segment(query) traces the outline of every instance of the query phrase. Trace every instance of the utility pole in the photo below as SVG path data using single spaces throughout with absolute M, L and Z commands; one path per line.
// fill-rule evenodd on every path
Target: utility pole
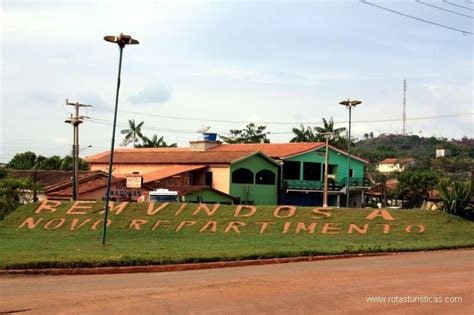
M 324 208 L 328 207 L 328 170 L 329 150 L 329 138 L 335 133 L 329 132 L 325 133 L 322 134 L 324 134 L 326 139 L 325 152 L 325 162 L 324 179 L 324 183 L 323 202 L 323 206 Z
M 76 201 L 79 197 L 78 181 L 79 159 L 79 125 L 83 122 L 82 118 L 88 118 L 85 116 L 79 116 L 79 111 L 80 107 L 91 107 L 91 105 L 83 104 L 78 103 L 80 102 L 72 103 L 68 102 L 68 99 L 66 99 L 66 105 L 75 107 L 75 115 L 71 114 L 70 118 L 64 121 L 72 125 L 73 125 L 73 143 L 72 147 L 73 167 L 73 178 L 72 182 L 73 186 L 72 195 L 72 200 Z
M 406 98 L 407 84 L 406 79 L 404 79 L 403 84 L 404 93 L 403 96 L 403 124 L 402 135 L 406 135 Z

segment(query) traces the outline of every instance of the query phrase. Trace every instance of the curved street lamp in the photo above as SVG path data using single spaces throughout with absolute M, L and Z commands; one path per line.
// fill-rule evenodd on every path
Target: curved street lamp
M 339 102 L 340 106 L 341 105 L 347 106 L 345 107 L 349 109 L 349 118 L 348 139 L 347 148 L 348 156 L 347 169 L 346 190 L 346 207 L 348 208 L 350 207 L 349 203 L 350 187 L 350 150 L 351 128 L 351 109 L 356 106 L 362 103 L 361 101 L 357 100 L 353 100 L 347 99 L 347 100 Z
M 134 45 L 139 44 L 138 40 L 134 39 L 129 35 L 121 34 L 117 36 L 105 36 L 103 40 L 114 43 L 118 45 L 120 50 L 119 61 L 118 73 L 115 104 L 113 126 L 111 144 L 111 148 L 109 158 L 108 172 L 106 193 L 105 200 L 104 222 L 103 226 L 102 235 L 102 244 L 105 245 L 108 211 L 109 207 L 110 191 L 111 180 L 114 148 L 115 135 L 117 115 L 121 73 L 122 60 L 123 48 L 127 45 Z

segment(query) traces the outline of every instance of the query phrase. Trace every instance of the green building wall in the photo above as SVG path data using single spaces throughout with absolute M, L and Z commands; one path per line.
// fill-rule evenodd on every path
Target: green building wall
M 280 167 L 277 164 L 273 163 L 266 158 L 259 154 L 256 154 L 244 160 L 239 161 L 234 164 L 231 164 L 230 171 L 230 194 L 235 197 L 240 197 L 241 203 L 250 202 L 254 204 L 265 205 L 276 205 L 278 202 L 278 190 L 280 177 L 279 170 Z M 238 184 L 232 182 L 232 173 L 239 168 L 246 168 L 253 172 L 254 177 L 253 184 Z M 272 171 L 275 176 L 275 183 L 272 185 L 256 184 L 256 173 L 264 169 Z
M 320 148 L 320 149 L 285 159 L 284 161 L 300 161 L 300 180 L 303 180 L 303 176 L 304 164 L 302 164 L 306 162 L 321 163 L 321 173 L 322 175 L 321 180 L 323 180 L 325 157 L 325 147 Z M 335 182 L 339 182 L 347 177 L 347 156 L 329 147 L 329 151 L 328 164 L 331 165 L 332 164 L 337 165 Z M 364 173 L 365 163 L 351 157 L 350 168 L 353 169 L 353 178 L 364 178 Z
M 209 189 L 206 189 L 201 191 L 189 193 L 190 194 L 185 195 L 185 202 L 196 202 L 211 203 L 234 204 L 234 199 L 225 195 L 216 192 Z

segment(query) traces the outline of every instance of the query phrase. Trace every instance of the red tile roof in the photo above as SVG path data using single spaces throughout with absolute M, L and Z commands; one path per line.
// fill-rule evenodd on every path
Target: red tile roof
M 107 178 L 102 176 L 97 176 L 99 177 L 89 179 L 85 182 L 79 184 L 79 195 L 88 192 L 107 186 Z M 56 189 L 49 190 L 45 192 L 48 197 L 68 197 L 72 196 L 72 184 Z M 116 178 L 111 178 L 111 185 L 125 180 Z
M 190 148 L 167 147 L 166 147 L 164 148 L 122 148 L 114 149 L 114 156 L 115 158 L 115 154 L 119 153 L 120 154 L 124 152 L 126 153 L 132 151 L 138 153 L 154 153 L 171 152 L 175 152 L 190 151 Z M 93 160 L 100 159 L 106 157 L 108 160 L 109 152 L 110 151 L 106 151 L 90 156 L 86 157 L 86 160 Z
M 228 164 L 235 161 L 257 152 L 261 152 L 265 155 L 274 159 L 282 159 L 312 151 L 320 148 L 324 146 L 325 142 L 304 142 L 300 143 L 287 143 L 223 144 L 216 146 L 205 151 L 192 151 L 188 148 L 164 148 L 142 149 L 119 149 L 114 151 L 114 163 L 123 164 Z M 89 163 L 108 163 L 109 152 L 104 152 L 87 158 Z M 331 145 L 331 148 L 346 155 L 347 152 Z M 366 163 L 370 161 L 353 155 L 351 156 Z
M 157 154 L 157 152 L 151 152 L 135 151 L 138 149 L 128 149 L 125 151 L 114 151 L 114 159 L 113 163 L 118 164 L 229 164 L 234 161 L 239 160 L 256 152 L 254 151 L 235 151 L 229 152 L 207 151 L 200 152 L 185 150 L 181 151 L 177 150 L 173 152 L 164 151 Z M 108 151 L 88 158 L 88 163 L 108 163 Z
M 211 151 L 227 152 L 236 151 L 258 151 L 262 152 L 268 156 L 274 158 L 283 158 L 307 152 L 321 147 L 326 144 L 323 142 L 303 142 L 301 143 L 262 143 L 242 144 L 223 144 L 212 148 L 208 150 Z
M 51 170 L 12 170 L 14 171 L 9 171 L 9 175 L 16 178 L 27 177 L 34 179 L 42 185 L 43 190 L 47 190 L 53 187 L 63 184 L 72 182 L 73 171 Z M 80 180 L 87 177 L 101 173 L 101 171 L 78 171 L 78 179 Z
M 147 183 L 156 181 L 164 179 L 172 176 L 191 171 L 205 168 L 209 165 L 171 165 L 171 166 L 160 169 L 149 173 L 143 174 L 143 183 Z

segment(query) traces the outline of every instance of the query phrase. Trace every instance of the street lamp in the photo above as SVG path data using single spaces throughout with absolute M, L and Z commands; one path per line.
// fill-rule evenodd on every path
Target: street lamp
M 113 158 L 114 148 L 115 134 L 117 114 L 119 94 L 122 59 L 123 49 L 126 45 L 134 45 L 140 43 L 129 35 L 121 34 L 117 36 L 105 36 L 104 39 L 106 41 L 118 44 L 120 51 L 119 58 L 119 62 L 117 83 L 115 105 L 113 125 L 110 154 L 109 158 L 108 171 L 107 184 L 105 200 L 104 222 L 103 226 L 102 235 L 102 244 L 105 245 L 108 212 L 110 195 L 110 190 L 112 171 Z
M 351 123 L 351 111 L 352 107 L 354 107 L 362 103 L 361 101 L 348 99 L 347 101 L 342 101 L 338 103 L 341 105 L 347 106 L 345 107 L 349 109 L 349 118 L 348 139 L 347 147 L 348 157 L 347 176 L 346 187 L 346 207 L 348 208 L 350 207 L 349 203 L 350 187 L 350 155 Z

